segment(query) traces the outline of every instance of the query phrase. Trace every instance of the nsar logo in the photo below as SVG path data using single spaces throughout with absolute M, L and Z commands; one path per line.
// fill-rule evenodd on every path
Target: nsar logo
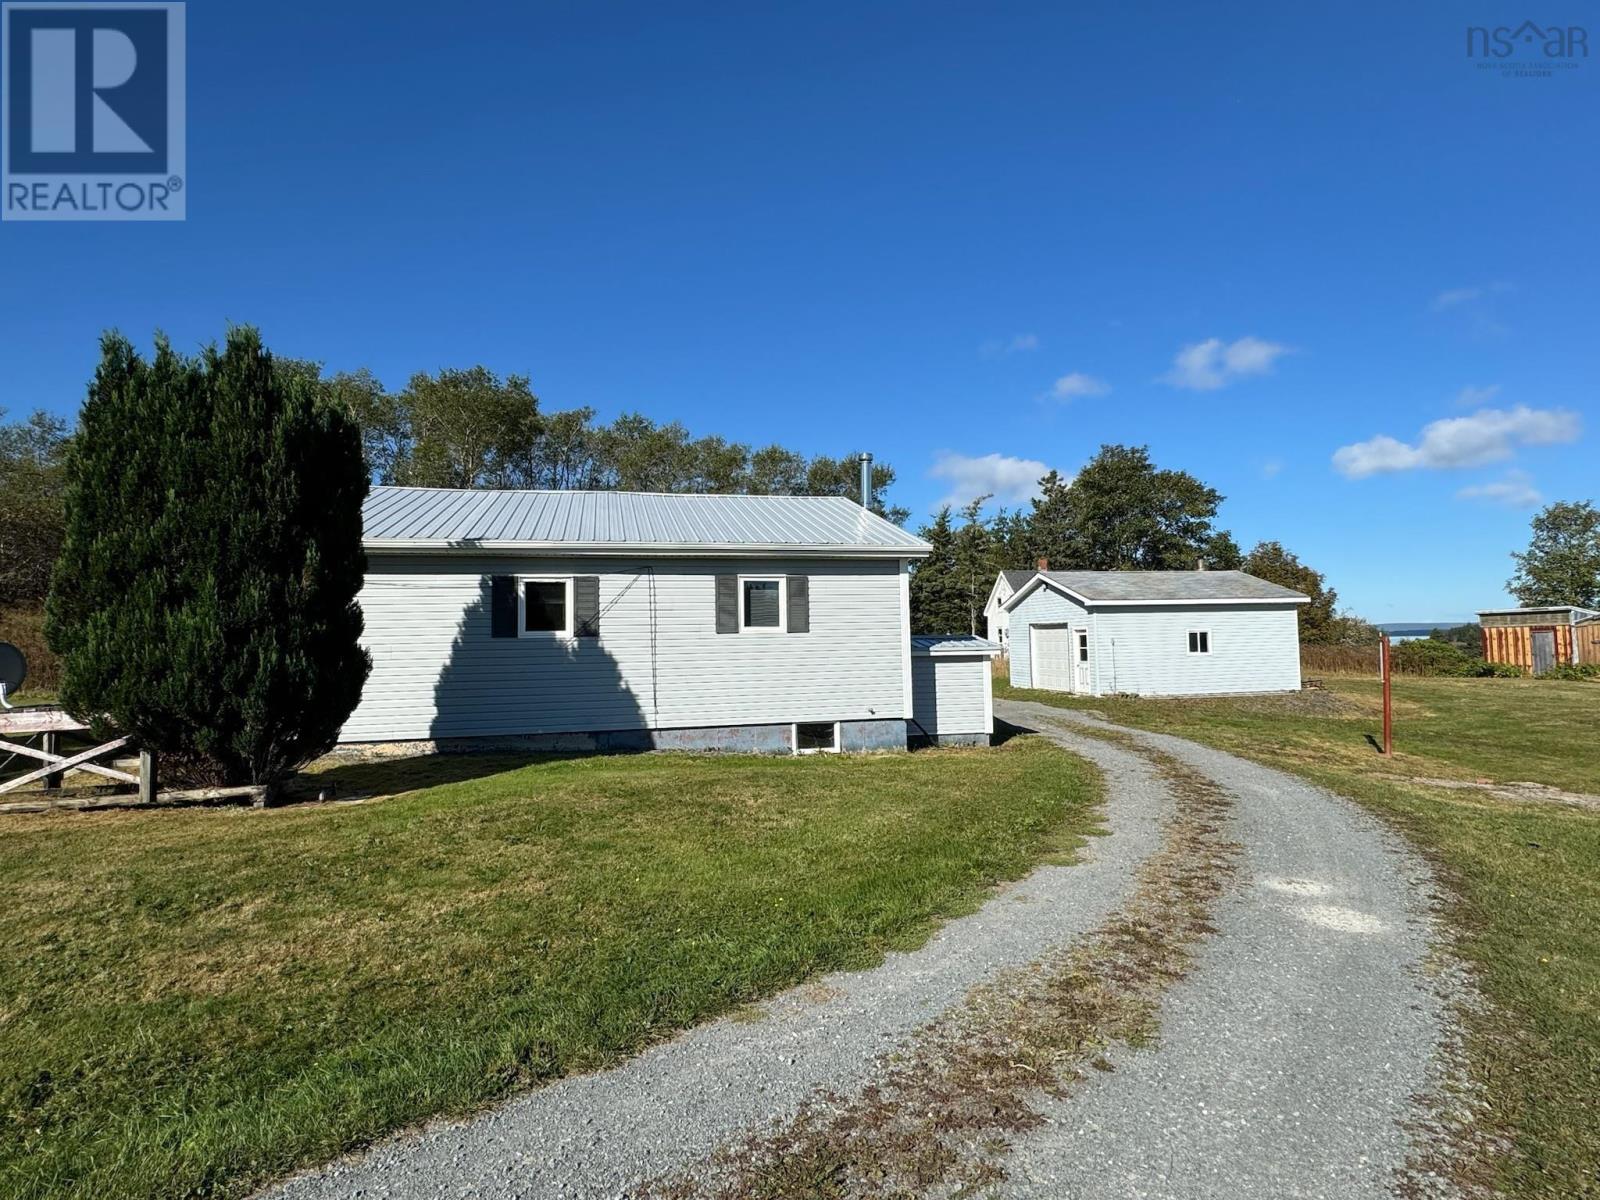
M 182 220 L 185 215 L 184 3 L 5 3 L 0 6 L 0 129 L 5 141 L 0 174 L 0 218 L 8 220 Z
M 1530 19 L 1517 26 L 1467 26 L 1467 57 L 1481 68 L 1498 69 L 1502 75 L 1524 77 L 1550 77 L 1558 70 L 1573 70 L 1589 55 L 1587 28 L 1580 26 L 1549 25 L 1542 28 Z

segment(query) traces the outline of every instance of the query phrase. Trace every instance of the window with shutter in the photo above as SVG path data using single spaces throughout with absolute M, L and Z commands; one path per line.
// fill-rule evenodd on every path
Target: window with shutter
M 490 580 L 490 612 L 491 636 L 497 638 L 514 638 L 518 636 L 518 598 L 515 578 L 511 576 L 493 576 Z
M 715 580 L 715 626 L 717 634 L 737 634 L 740 628 L 739 617 L 739 597 L 738 577 L 734 575 L 718 575 Z
M 574 628 L 577 637 L 599 637 L 599 578 L 595 576 L 579 576 L 574 579 Z
M 791 634 L 802 634 L 810 632 L 809 603 L 809 577 L 802 575 L 791 575 L 786 578 L 785 586 L 787 601 L 787 632 Z

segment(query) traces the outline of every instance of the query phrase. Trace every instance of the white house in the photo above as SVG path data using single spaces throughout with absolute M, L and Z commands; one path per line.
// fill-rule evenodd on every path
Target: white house
M 998 573 L 985 605 L 984 613 L 986 620 L 987 640 L 999 646 L 1003 651 L 1008 647 L 1010 614 L 1004 606 L 1006 601 L 1032 578 L 1034 573 L 1026 570 L 1014 571 L 1003 570 Z
M 1295 691 L 1300 688 L 1298 609 L 1307 596 L 1238 571 L 1038 571 L 1004 603 L 1010 617 L 1010 680 L 1013 685 L 1090 694 L 1182 695 Z
M 659 747 L 785 751 L 904 748 L 914 711 L 913 656 L 909 615 L 909 564 L 929 552 L 928 544 L 843 497 L 646 494 L 610 492 L 464 491 L 378 486 L 363 509 L 368 573 L 360 598 L 373 668 L 360 703 L 341 732 L 345 742 L 514 738 L 533 748 L 611 749 Z

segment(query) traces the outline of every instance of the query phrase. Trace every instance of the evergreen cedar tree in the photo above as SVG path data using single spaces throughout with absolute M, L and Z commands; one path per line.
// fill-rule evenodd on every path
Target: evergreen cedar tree
M 358 643 L 363 621 L 356 599 L 365 572 L 360 511 L 369 487 L 358 428 L 305 373 L 278 369 L 253 329 L 239 328 L 195 358 L 181 356 L 162 338 L 147 362 L 120 336 L 109 334 L 68 454 L 64 542 L 47 603 L 46 636 L 63 661 L 62 701 L 70 711 L 131 736 L 166 757 L 170 776 L 198 783 L 271 784 L 331 747 L 360 696 L 371 662 Z

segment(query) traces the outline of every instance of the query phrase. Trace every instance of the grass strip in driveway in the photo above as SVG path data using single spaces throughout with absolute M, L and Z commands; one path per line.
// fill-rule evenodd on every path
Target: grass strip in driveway
M 1480 1133 L 1490 1145 L 1504 1139 L 1511 1149 L 1484 1166 L 1465 1153 L 1454 1164 L 1469 1187 L 1487 1180 L 1510 1196 L 1551 1200 L 1600 1195 L 1600 916 L 1600 811 L 1554 804 L 1509 802 L 1482 792 L 1429 785 L 1426 779 L 1532 781 L 1579 792 L 1600 793 L 1600 740 L 1593 735 L 1600 685 L 1537 680 L 1399 678 L 1394 683 L 1396 756 L 1385 761 L 1366 740 L 1379 729 L 1379 688 L 1374 680 L 1332 677 L 1327 690 L 1280 697 L 1161 699 L 1086 697 L 1012 688 L 996 680 L 996 696 L 1101 712 L 1115 722 L 1187 738 L 1300 775 L 1385 817 L 1429 857 L 1451 890 L 1445 914 L 1459 933 L 1454 951 L 1474 967 L 1488 1010 L 1465 1012 L 1467 1070 L 1488 1106 Z
M 263 1180 L 434 1114 L 458 1113 L 564 1073 L 606 1065 L 673 1031 L 830 969 L 873 964 L 887 948 L 917 945 L 941 918 L 972 909 L 995 881 L 1020 876 L 1041 858 L 1070 853 L 1097 822 L 1098 780 L 1086 764 L 1038 739 L 1020 739 L 993 751 L 777 759 L 668 755 L 534 761 L 451 758 L 339 768 L 342 793 L 434 785 L 375 802 L 278 810 L 39 815 L 0 823 L 0 865 L 9 913 L 0 931 L 0 1194 L 10 1197 L 139 1197 L 238 1194 Z
M 922 1028 L 907 1046 L 881 1058 L 878 1078 L 851 1097 L 819 1092 L 793 1117 L 723 1149 L 711 1161 L 651 1182 L 640 1192 L 644 1200 L 903 1200 L 925 1196 L 978 1196 L 1006 1179 L 1010 1140 L 1043 1124 L 1038 1102 L 1046 1096 L 1061 1097 L 1090 1070 L 1114 1070 L 1104 1053 L 1114 1045 L 1144 1046 L 1157 1034 L 1160 996 L 1192 966 L 1196 944 L 1212 931 L 1212 906 L 1233 878 L 1239 848 L 1222 834 L 1231 799 L 1223 789 L 1170 756 L 1133 743 L 1125 734 L 1076 728 L 1075 733 L 1113 741 L 1149 760 L 1175 801 L 1158 850 L 1138 868 L 1133 896 L 1084 937 L 972 990 L 964 1002 Z

